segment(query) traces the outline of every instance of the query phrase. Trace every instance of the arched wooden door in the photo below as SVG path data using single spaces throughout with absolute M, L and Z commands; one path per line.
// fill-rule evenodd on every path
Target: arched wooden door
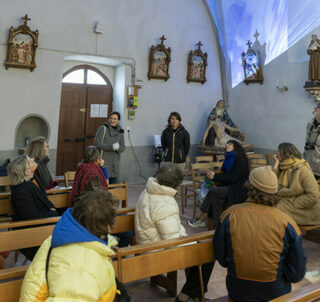
M 83 152 L 86 147 L 93 144 L 95 135 L 98 127 L 104 123 L 107 117 L 112 111 L 113 90 L 109 79 L 96 68 L 86 65 L 82 65 L 72 68 L 63 75 L 63 80 L 61 98 L 59 124 L 58 137 L 56 175 L 63 175 L 65 171 L 74 171 L 77 165 L 83 157 Z

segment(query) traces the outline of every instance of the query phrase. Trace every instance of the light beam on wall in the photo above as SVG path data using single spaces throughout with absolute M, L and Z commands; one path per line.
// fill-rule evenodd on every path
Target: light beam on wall
M 320 0 L 308 0 L 302 1 L 290 0 L 206 0 L 218 28 L 220 45 L 228 64 L 226 64 L 227 72 L 231 71 L 232 88 L 243 81 L 243 69 L 241 65 L 241 53 L 246 50 L 246 44 L 248 39 L 253 40 L 253 35 L 257 29 L 260 33 L 259 40 L 261 44 L 266 43 L 266 57 L 265 64 L 267 64 L 284 52 L 291 46 L 313 30 L 320 24 Z

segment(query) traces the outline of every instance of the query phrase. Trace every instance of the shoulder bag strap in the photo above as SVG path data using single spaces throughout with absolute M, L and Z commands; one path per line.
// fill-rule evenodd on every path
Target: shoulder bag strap
M 49 288 L 48 280 L 48 276 L 49 262 L 52 249 L 52 247 L 50 247 L 48 251 L 46 262 L 46 271 L 45 269 L 46 279 L 47 287 Z
M 107 128 L 104 124 L 103 127 L 104 131 L 103 129 L 103 134 L 102 138 L 101 143 L 103 143 L 105 136 L 106 132 L 106 128 Z M 103 154 L 103 150 L 101 150 L 101 158 Z

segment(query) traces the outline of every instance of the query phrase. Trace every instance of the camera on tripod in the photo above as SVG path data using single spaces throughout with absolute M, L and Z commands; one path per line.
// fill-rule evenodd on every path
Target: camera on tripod
M 153 135 L 153 137 L 155 149 L 153 152 L 152 156 L 155 163 L 158 163 L 158 170 L 159 168 L 163 158 L 162 153 L 163 155 L 163 152 L 161 144 L 161 135 Z

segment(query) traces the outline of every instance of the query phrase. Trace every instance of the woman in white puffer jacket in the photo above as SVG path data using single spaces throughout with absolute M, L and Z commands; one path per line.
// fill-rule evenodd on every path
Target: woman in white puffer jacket
M 146 185 L 146 189 L 141 194 L 136 207 L 135 220 L 135 234 L 137 243 L 140 244 L 181 237 L 187 235 L 184 228 L 181 224 L 179 214 L 179 208 L 174 197 L 177 192 L 176 189 L 181 183 L 183 179 L 183 174 L 181 169 L 173 163 L 164 163 L 156 174 L 156 178 L 150 177 Z M 201 288 L 198 267 L 196 266 L 189 269 L 186 282 L 181 290 L 180 294 L 175 299 L 176 302 L 193 301 L 199 301 L 201 298 Z M 205 293 L 207 291 L 207 287 L 214 264 L 214 262 L 208 263 L 202 265 L 202 276 Z
M 177 193 L 176 189 L 181 183 L 183 179 L 183 174 L 180 168 L 171 163 L 166 163 L 157 171 L 156 178 L 150 177 L 146 185 L 146 189 L 141 194 L 136 207 L 135 222 L 135 234 L 137 243 L 141 244 L 186 236 L 185 230 L 180 221 L 178 205 L 174 197 Z

